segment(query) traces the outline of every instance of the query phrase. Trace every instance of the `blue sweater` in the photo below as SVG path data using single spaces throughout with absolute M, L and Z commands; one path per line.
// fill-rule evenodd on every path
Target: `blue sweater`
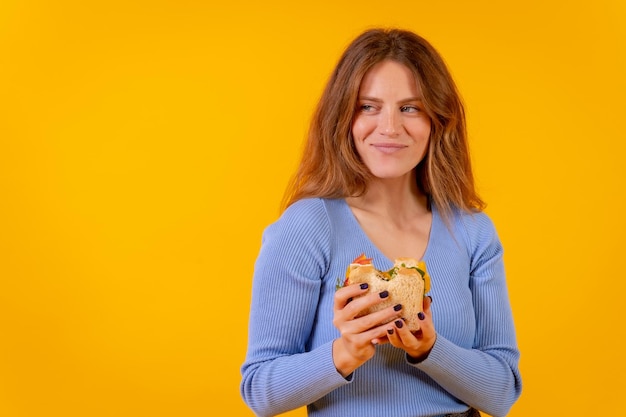
M 472 406 L 493 416 L 505 416 L 522 391 L 518 366 L 519 356 L 503 266 L 501 245 L 491 220 L 483 213 L 455 213 L 448 228 L 434 206 L 429 241 L 424 257 L 431 279 L 432 313 L 438 339 L 427 359 L 417 364 L 408 363 L 404 351 L 387 344 L 378 346 L 375 356 L 345 380 L 336 370 L 332 357 L 332 342 L 341 335 L 333 325 L 333 298 L 337 279 L 344 276 L 347 265 L 361 253 L 365 253 L 379 270 L 392 268 L 393 260 L 386 258 L 368 238 L 343 199 L 305 199 L 290 206 L 277 221 L 266 228 L 254 273 L 247 356 L 242 367 L 241 393 L 245 402 L 258 416 L 272 416 L 306 405 L 311 417 L 403 417 L 434 416 L 463 411 Z

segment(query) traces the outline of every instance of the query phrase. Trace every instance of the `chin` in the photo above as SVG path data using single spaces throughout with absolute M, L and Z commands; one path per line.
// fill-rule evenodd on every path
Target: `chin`
M 388 180 L 401 179 L 407 176 L 412 175 L 412 171 L 408 171 L 386 170 L 370 170 L 374 178 L 382 180 Z
M 410 165 L 405 165 L 398 163 L 386 163 L 384 164 L 377 164 L 373 166 L 367 166 L 373 177 L 380 179 L 398 179 L 406 176 L 413 175 L 416 166 Z

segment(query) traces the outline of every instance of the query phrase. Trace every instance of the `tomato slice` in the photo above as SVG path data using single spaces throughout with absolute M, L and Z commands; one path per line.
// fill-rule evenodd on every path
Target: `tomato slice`
M 366 265 L 372 263 L 372 258 L 367 258 L 365 254 L 363 253 L 360 255 L 351 262 L 354 264 Z

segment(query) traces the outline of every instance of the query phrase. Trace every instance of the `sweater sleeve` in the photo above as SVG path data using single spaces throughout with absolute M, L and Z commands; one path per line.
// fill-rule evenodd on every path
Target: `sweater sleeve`
M 279 220 L 265 230 L 260 251 L 255 265 L 250 313 L 247 356 L 242 367 L 241 395 L 249 407 L 259 416 L 271 416 L 309 404 L 336 388 L 349 383 L 337 372 L 332 359 L 332 341 L 307 352 L 307 342 L 314 324 L 321 286 L 321 281 L 329 260 L 331 232 L 325 209 L 319 200 L 302 200 L 285 211 Z
M 503 252 L 501 244 L 491 220 L 485 214 L 477 214 L 465 220 L 466 239 L 471 252 L 470 278 L 469 280 L 476 321 L 476 332 L 473 349 L 463 349 L 438 334 L 437 341 L 427 359 L 415 366 L 424 371 L 450 393 L 470 405 L 496 417 L 506 415 L 521 393 L 521 378 L 518 367 L 519 356 L 513 320 L 506 283 L 502 256 Z

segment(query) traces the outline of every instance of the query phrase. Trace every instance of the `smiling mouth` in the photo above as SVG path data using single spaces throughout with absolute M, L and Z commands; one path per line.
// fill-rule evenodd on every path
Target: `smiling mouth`
M 376 144 L 372 144 L 371 146 L 375 148 L 377 150 L 383 153 L 387 154 L 391 154 L 399 151 L 406 148 L 408 146 L 404 145 L 395 143 L 378 143 Z

